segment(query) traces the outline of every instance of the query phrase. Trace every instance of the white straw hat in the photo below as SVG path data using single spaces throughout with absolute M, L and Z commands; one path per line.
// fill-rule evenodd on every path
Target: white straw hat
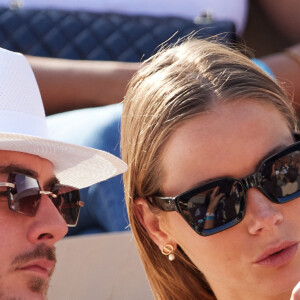
M 37 155 L 50 161 L 54 164 L 54 173 L 62 184 L 70 185 L 79 188 L 83 188 L 127 171 L 127 165 L 120 159 L 106 152 L 90 148 L 54 141 L 48 138 L 46 119 L 43 105 L 39 90 L 32 70 L 24 56 L 20 53 L 16 53 L 0 48 L 0 150 L 8 150 L 22 152 Z

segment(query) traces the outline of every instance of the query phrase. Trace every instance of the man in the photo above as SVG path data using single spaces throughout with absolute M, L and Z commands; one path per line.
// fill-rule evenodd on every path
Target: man
M 119 159 L 108 153 L 89 148 L 81 147 L 51 140 L 47 138 L 47 129 L 44 110 L 37 84 L 32 71 L 23 55 L 11 52 L 0 48 L 0 236 L 1 240 L 0 251 L 0 299 L 45 299 L 48 285 L 51 276 L 56 262 L 54 244 L 65 236 L 67 232 L 67 225 L 72 226 L 76 225 L 80 208 L 84 204 L 80 201 L 78 188 L 83 188 L 126 171 L 126 164 Z

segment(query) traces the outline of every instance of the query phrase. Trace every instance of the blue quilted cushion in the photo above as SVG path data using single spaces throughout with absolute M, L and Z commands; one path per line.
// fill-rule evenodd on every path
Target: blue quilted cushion
M 4 7 L 0 7 L 0 46 L 10 50 L 32 55 L 41 56 L 73 59 L 106 60 L 137 62 L 149 57 L 157 50 L 158 46 L 170 38 L 169 43 L 175 42 L 178 38 L 194 32 L 197 37 L 209 37 L 220 33 L 220 39 L 231 42 L 235 41 L 234 24 L 228 21 L 205 23 L 196 23 L 190 20 L 174 17 L 164 17 L 136 16 L 111 13 L 71 12 L 55 10 L 43 10 L 21 9 L 12 10 Z

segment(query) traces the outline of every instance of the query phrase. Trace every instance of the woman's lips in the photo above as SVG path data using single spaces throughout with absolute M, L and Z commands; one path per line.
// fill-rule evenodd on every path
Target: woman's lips
M 269 247 L 266 251 L 255 260 L 254 263 L 261 266 L 270 267 L 279 267 L 284 265 L 290 262 L 294 257 L 295 256 L 298 249 L 298 242 L 285 242 L 275 246 Z

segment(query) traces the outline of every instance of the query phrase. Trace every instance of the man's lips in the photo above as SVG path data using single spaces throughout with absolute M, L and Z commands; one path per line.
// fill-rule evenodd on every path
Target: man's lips
M 50 277 L 53 271 L 55 264 L 55 263 L 56 262 L 45 259 L 38 259 L 40 260 L 35 260 L 28 263 L 17 268 L 17 270 L 22 271 L 27 271 L 37 273 L 37 275 L 40 275 L 44 277 Z
M 263 252 L 259 257 L 254 260 L 254 264 L 261 265 L 259 266 L 274 267 L 279 267 L 289 262 L 293 259 L 297 252 L 299 243 L 295 241 L 283 241 L 279 243 L 268 247 L 267 247 L 266 251 Z

